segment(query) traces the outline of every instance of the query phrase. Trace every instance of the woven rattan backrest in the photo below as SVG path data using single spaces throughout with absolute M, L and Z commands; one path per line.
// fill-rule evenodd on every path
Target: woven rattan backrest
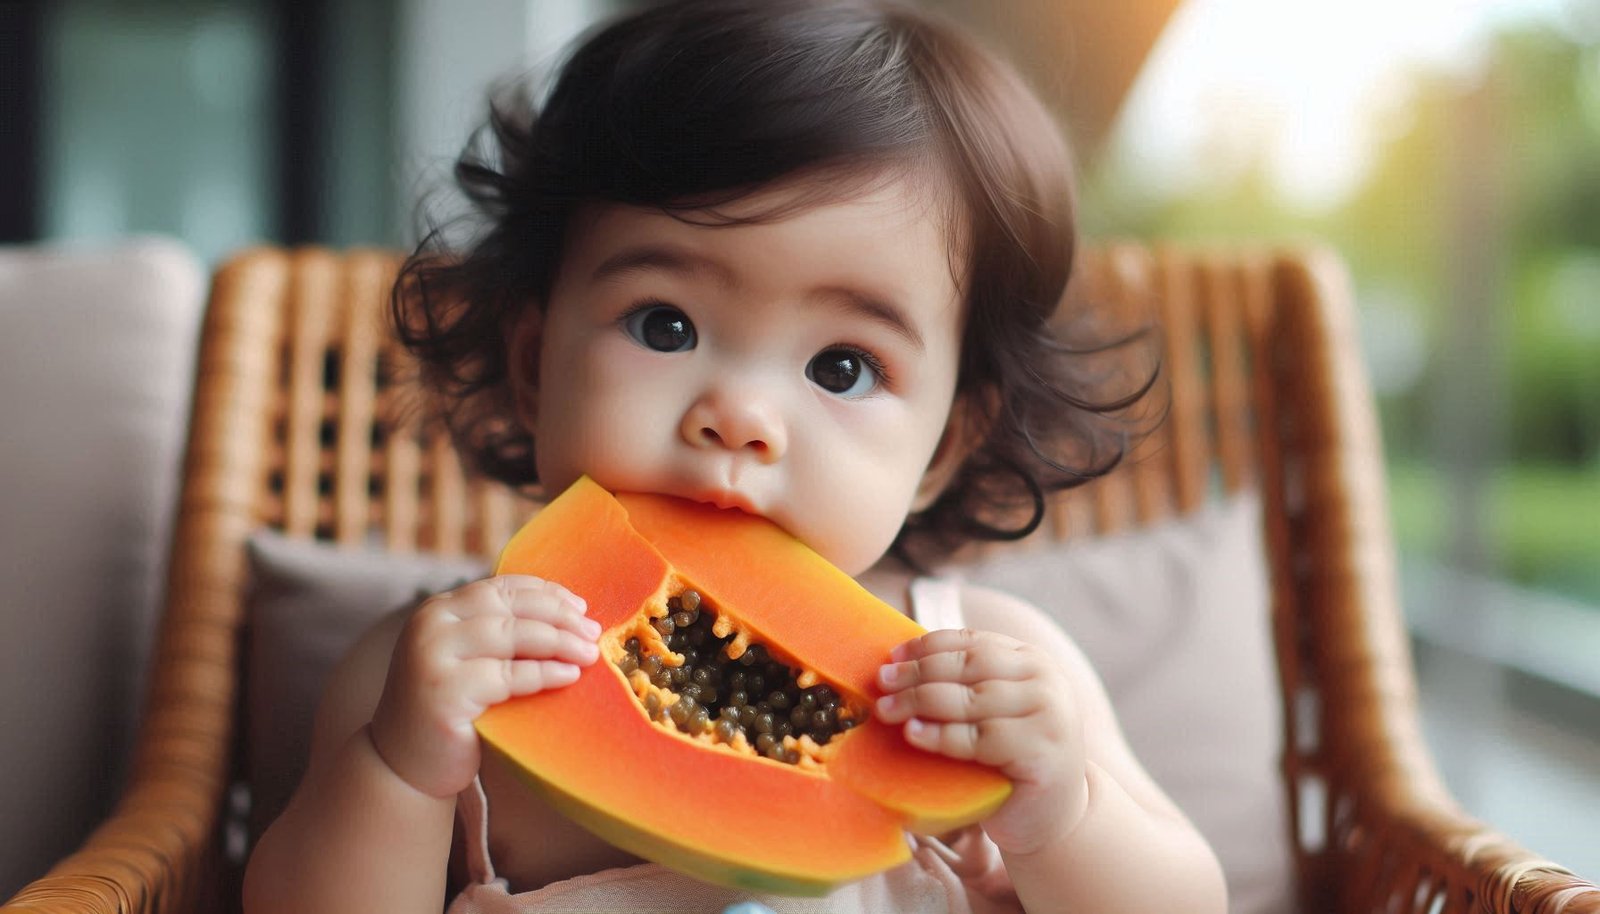
M 1087 248 L 1081 253 L 1064 317 L 1089 309 L 1107 315 L 1105 330 L 1114 336 L 1151 323 L 1159 328 L 1160 379 L 1134 427 L 1150 427 L 1151 408 L 1165 416 L 1134 448 L 1119 469 L 1103 479 L 1053 497 L 1047 522 L 1036 539 L 1057 540 L 1122 532 L 1193 511 L 1221 492 L 1235 493 L 1253 486 L 1259 474 L 1251 384 L 1251 339 L 1258 335 L 1270 309 L 1273 261 L 1260 252 L 1211 252 L 1171 247 L 1156 249 L 1137 244 L 1112 244 Z M 1134 345 L 1125 351 L 1132 374 L 1123 378 L 1122 393 L 1149 369 L 1149 350 Z
M 492 553 L 512 532 L 513 524 L 531 508 L 500 486 L 466 478 L 447 437 L 426 426 L 415 389 L 406 383 L 408 360 L 387 331 L 384 316 L 397 259 L 381 252 L 356 252 L 342 257 L 326 251 L 302 250 L 284 258 L 272 253 L 251 266 L 276 273 L 276 301 L 256 301 L 254 306 L 279 313 L 272 349 L 268 439 L 257 521 L 298 537 L 313 537 L 349 544 L 375 540 L 394 551 L 423 550 L 445 554 Z

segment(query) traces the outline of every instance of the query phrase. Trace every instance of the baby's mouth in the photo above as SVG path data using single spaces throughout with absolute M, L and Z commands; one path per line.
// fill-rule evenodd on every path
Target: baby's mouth
M 744 513 L 760 516 L 761 512 L 757 510 L 749 499 L 739 493 L 725 490 L 709 490 L 693 496 L 693 500 L 725 510 L 729 509 L 738 510 Z

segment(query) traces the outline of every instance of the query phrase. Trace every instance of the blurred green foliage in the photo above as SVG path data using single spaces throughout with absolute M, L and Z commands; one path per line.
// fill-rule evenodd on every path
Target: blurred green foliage
M 1600 561 L 1596 561 L 1600 542 L 1594 505 L 1600 505 L 1600 474 L 1584 468 L 1515 463 L 1490 479 L 1484 518 L 1498 547 L 1500 568 L 1505 577 L 1600 607 Z M 1445 481 L 1433 467 L 1404 460 L 1388 466 L 1388 479 L 1391 510 L 1397 540 L 1406 549 L 1423 554 L 1440 554 L 1446 547 L 1450 518 Z
M 1278 193 L 1264 159 L 1177 196 L 1151 199 L 1121 177 L 1113 160 L 1084 176 L 1084 211 L 1089 234 L 1203 239 L 1310 238 L 1336 246 L 1351 267 L 1362 312 L 1369 363 L 1380 349 L 1410 365 L 1373 365 L 1382 415 L 1397 531 L 1403 548 L 1437 554 L 1445 542 L 1441 524 L 1448 523 L 1435 420 L 1450 354 L 1443 343 L 1452 318 L 1451 231 L 1478 201 L 1462 198 L 1455 167 L 1461 109 L 1475 93 L 1490 100 L 1489 160 L 1500 163 L 1499 186 L 1481 189 L 1498 197 L 1501 287 L 1493 292 L 1506 309 L 1495 317 L 1506 334 L 1499 345 L 1504 402 L 1484 405 L 1488 448 L 1499 464 L 1484 494 L 1487 531 L 1502 574 L 1522 583 L 1560 590 L 1600 607 L 1600 48 L 1553 24 L 1525 23 L 1495 33 L 1484 68 L 1469 76 L 1419 69 L 1409 73 L 1405 101 L 1375 114 L 1382 142 L 1370 169 L 1346 199 L 1318 212 L 1298 208 Z M 1396 328 L 1415 328 L 1414 351 L 1388 345 Z

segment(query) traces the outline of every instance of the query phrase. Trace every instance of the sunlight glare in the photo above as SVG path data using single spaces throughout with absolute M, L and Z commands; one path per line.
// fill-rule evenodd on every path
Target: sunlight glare
M 1264 163 L 1278 192 L 1302 207 L 1318 209 L 1333 205 L 1348 193 L 1369 167 L 1385 117 L 1403 104 L 1405 70 L 1421 65 L 1467 75 L 1479 68 L 1486 31 L 1499 22 L 1555 15 L 1561 0 L 1352 0 L 1286 3 L 1276 0 L 1189 0 L 1175 15 L 1128 100 L 1112 140 L 1111 156 L 1156 194 L 1173 193 Z

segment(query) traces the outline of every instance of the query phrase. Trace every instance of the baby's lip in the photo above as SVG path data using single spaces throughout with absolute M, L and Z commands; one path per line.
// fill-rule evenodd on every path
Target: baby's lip
M 692 500 L 722 509 L 735 509 L 748 514 L 757 515 L 761 513 L 748 498 L 736 491 L 724 489 L 706 489 L 700 490 L 689 496 Z
M 693 482 L 685 484 L 671 484 L 647 487 L 626 487 L 618 491 L 669 497 L 726 510 L 730 509 L 757 516 L 765 516 L 753 500 L 732 487 L 713 484 L 709 485 Z

